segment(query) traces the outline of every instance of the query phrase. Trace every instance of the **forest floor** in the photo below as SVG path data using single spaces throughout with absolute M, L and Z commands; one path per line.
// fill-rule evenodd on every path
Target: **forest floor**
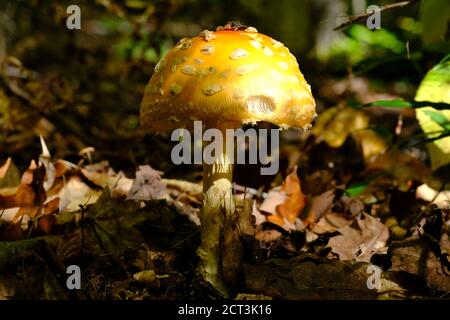
M 449 234 L 450 212 L 439 199 L 449 194 L 435 194 L 423 181 L 429 179 L 427 167 L 412 156 L 392 148 L 365 167 L 363 155 L 351 140 L 347 140 L 338 152 L 307 134 L 299 148 L 287 143 L 281 153 L 288 156 L 283 166 L 284 173 L 266 191 L 236 186 L 237 216 L 247 217 L 236 222 L 238 236 L 244 259 L 236 265 L 226 267 L 238 269 L 232 288 L 233 296 L 239 299 L 383 299 L 450 298 Z M 52 159 L 42 138 L 42 155 L 22 175 L 10 159 L 0 167 L 0 269 L 0 297 L 18 299 L 215 299 L 221 296 L 196 275 L 197 256 L 196 252 L 200 239 L 198 214 L 201 206 L 202 184 L 182 180 L 164 179 L 161 172 L 146 165 L 138 167 L 134 178 L 127 178 L 123 172 L 117 172 L 105 161 L 90 163 L 92 149 L 82 150 L 79 163 Z M 77 265 L 81 271 L 81 290 L 68 290 L 69 265 Z M 237 181 L 248 178 L 249 169 L 236 167 Z M 356 176 L 371 177 L 360 183 L 352 183 Z M 337 176 L 347 184 L 336 184 Z M 345 152 L 356 155 L 350 161 Z

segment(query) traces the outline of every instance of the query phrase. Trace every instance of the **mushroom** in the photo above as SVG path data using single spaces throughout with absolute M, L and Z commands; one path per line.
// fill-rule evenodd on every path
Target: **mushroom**
M 154 132 L 162 132 L 184 127 L 194 119 L 201 120 L 206 127 L 220 129 L 224 138 L 226 129 L 235 129 L 243 124 L 267 121 L 284 128 L 292 127 L 307 128 L 315 117 L 315 103 L 311 90 L 299 68 L 296 59 L 282 43 L 260 33 L 254 28 L 231 23 L 214 31 L 206 30 L 191 38 L 183 38 L 156 66 L 153 74 L 146 88 L 142 103 L 140 116 L 142 126 Z M 198 253 L 200 258 L 199 267 L 200 274 L 217 289 L 222 292 L 226 292 L 226 285 L 222 277 L 221 260 L 221 235 L 225 221 L 235 214 L 235 203 L 232 191 L 232 178 L 233 162 L 226 149 L 227 143 L 223 141 L 223 153 L 213 165 L 203 164 L 203 204 L 200 216 L 201 226 L 201 243 Z

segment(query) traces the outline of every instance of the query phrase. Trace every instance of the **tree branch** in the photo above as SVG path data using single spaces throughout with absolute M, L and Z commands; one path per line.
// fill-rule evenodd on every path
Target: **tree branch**
M 364 13 L 359 15 L 353 16 L 348 17 L 348 20 L 334 28 L 335 31 L 343 29 L 356 22 L 367 18 L 373 14 L 373 12 L 369 12 L 371 13 Z M 388 4 L 380 8 L 379 12 L 381 12 L 398 8 L 400 8 L 422 1 L 420 0 L 409 0 L 407 1 L 403 1 L 391 4 Z

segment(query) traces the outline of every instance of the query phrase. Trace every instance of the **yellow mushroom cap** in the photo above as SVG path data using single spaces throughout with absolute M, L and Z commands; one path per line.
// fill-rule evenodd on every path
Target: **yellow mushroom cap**
M 194 120 L 211 121 L 231 121 L 241 123 L 255 123 L 259 121 L 266 121 L 284 127 L 307 128 L 315 116 L 315 103 L 311 90 L 299 68 L 296 59 L 283 44 L 267 36 L 257 32 L 255 28 L 250 27 L 245 29 L 220 27 L 215 32 L 206 30 L 192 38 L 184 38 L 156 65 L 155 70 L 146 88 L 141 107 L 141 125 L 157 132 L 165 131 L 184 126 L 186 122 Z

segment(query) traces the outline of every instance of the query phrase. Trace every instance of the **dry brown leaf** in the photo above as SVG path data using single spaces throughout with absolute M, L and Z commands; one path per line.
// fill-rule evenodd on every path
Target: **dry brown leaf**
M 74 164 L 70 162 L 63 160 L 57 160 L 55 164 L 55 176 L 56 178 L 60 178 L 64 176 L 66 173 L 72 169 L 76 169 L 77 166 Z
M 266 219 L 270 222 L 278 225 L 288 230 L 292 230 L 293 226 L 297 226 L 299 224 L 297 220 L 306 204 L 307 199 L 301 189 L 300 180 L 297 175 L 297 166 L 286 178 L 281 187 L 275 188 L 268 192 L 266 197 L 258 210 L 270 214 Z M 303 223 L 300 227 L 304 228 Z
M 60 198 L 54 198 L 51 200 L 46 202 L 44 206 L 44 210 L 43 214 L 46 215 L 54 214 L 58 212 L 59 210 L 60 202 Z
M 267 193 L 267 195 L 262 203 L 259 208 L 260 211 L 265 212 L 272 215 L 277 215 L 277 209 L 276 211 L 277 206 L 278 206 L 286 201 L 287 197 L 285 193 L 281 191 L 279 187 L 278 187 L 271 190 Z
M 77 176 L 71 176 L 67 182 L 63 187 L 56 195 L 60 199 L 59 210 L 61 212 L 68 211 L 66 212 L 78 211 L 80 204 L 84 206 L 95 203 L 98 199 L 100 197 L 101 191 L 92 189 Z
M 379 251 L 386 246 L 386 243 L 389 238 L 389 231 L 387 227 L 377 219 L 365 213 L 359 215 L 351 225 L 345 226 L 337 230 L 341 234 L 330 238 L 328 245 L 331 248 L 333 252 L 339 255 L 340 260 L 354 260 L 366 262 L 369 262 L 371 257 L 374 253 Z
M 4 195 L 0 195 L 0 209 L 14 208 L 15 207 L 28 208 L 27 210 L 23 210 L 18 212 L 27 212 L 34 213 L 36 207 L 40 207 L 46 199 L 45 191 L 43 185 L 45 174 L 45 170 L 44 166 L 37 166 L 33 160 L 29 167 L 22 176 L 21 183 L 14 193 L 15 194 Z
M 307 227 L 313 225 L 318 221 L 324 216 L 332 210 L 335 193 L 334 190 L 328 190 L 319 195 L 313 197 L 308 201 L 308 205 L 306 206 L 305 211 L 303 222 Z
M 54 227 L 57 223 L 57 221 L 54 215 L 45 215 L 40 218 L 39 217 L 38 225 L 41 230 L 46 234 L 50 234 L 52 233 L 53 225 Z
M 349 220 L 344 217 L 340 214 L 331 212 L 322 217 L 314 226 L 311 230 L 313 232 L 317 234 L 332 233 L 342 228 L 351 224 L 353 220 Z
M 126 197 L 130 191 L 133 184 L 133 180 L 126 177 L 126 176 L 121 170 L 117 173 L 110 167 L 108 161 L 103 161 L 98 163 L 87 165 L 81 169 L 83 176 L 96 185 L 103 188 L 110 188 L 112 197 Z
M 279 239 L 282 235 L 279 231 L 275 230 L 271 229 L 273 230 L 262 230 L 256 233 L 255 238 L 257 240 L 262 242 L 267 243 L 273 242 Z
M 307 201 L 307 197 L 303 193 L 301 189 L 300 179 L 297 175 L 297 167 L 295 167 L 293 171 L 287 176 L 285 181 L 280 189 L 287 195 L 287 199 L 281 204 L 277 206 L 277 212 L 280 217 L 284 218 L 293 223 L 300 214 L 305 206 Z
M 113 170 L 110 167 L 108 161 L 103 161 L 101 162 L 84 166 L 81 170 L 81 173 L 90 181 L 96 185 L 100 187 L 107 187 L 109 178 L 115 174 Z

